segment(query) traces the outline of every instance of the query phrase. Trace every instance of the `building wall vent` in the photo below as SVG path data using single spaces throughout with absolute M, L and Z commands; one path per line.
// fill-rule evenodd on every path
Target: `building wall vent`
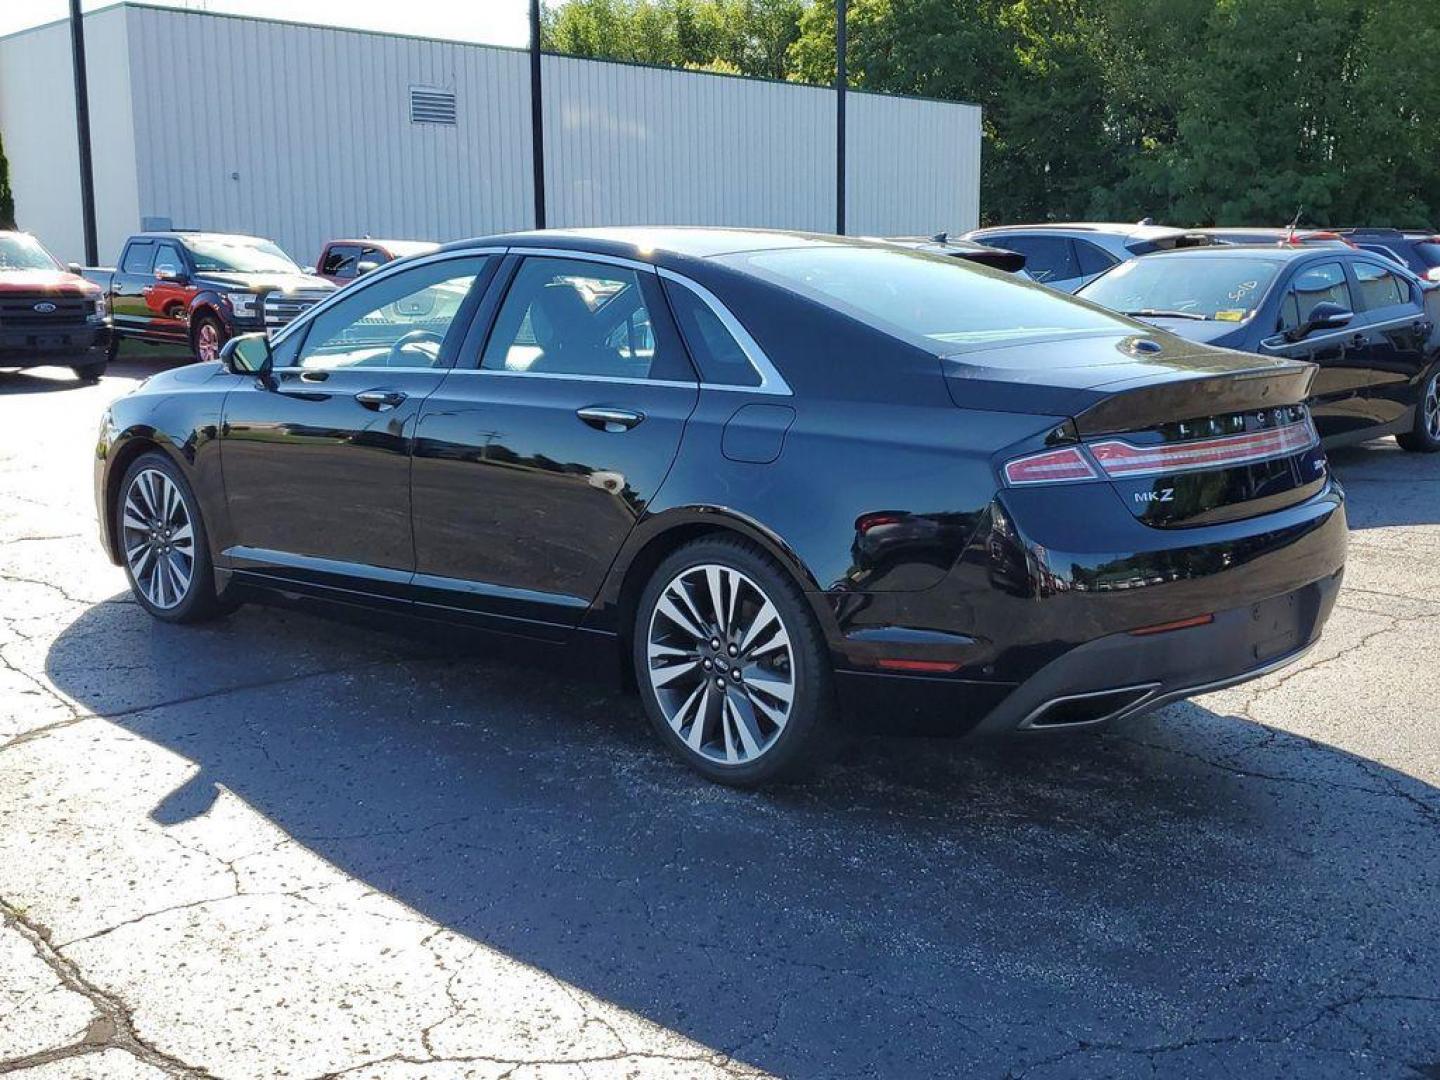
M 457 107 L 455 91 L 418 87 L 411 87 L 409 91 L 410 119 L 412 123 L 436 124 L 456 126 Z

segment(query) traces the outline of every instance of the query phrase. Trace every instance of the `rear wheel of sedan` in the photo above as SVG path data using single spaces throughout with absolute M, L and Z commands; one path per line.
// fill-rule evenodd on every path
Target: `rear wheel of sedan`
M 1414 427 L 1411 431 L 1397 436 L 1397 442 L 1405 450 L 1416 452 L 1431 452 L 1440 451 L 1440 366 L 1429 374 L 1416 407 Z
M 107 361 L 102 360 L 86 364 L 72 366 L 71 370 L 77 378 L 83 381 L 96 381 L 101 377 L 106 369 Z
M 124 568 L 137 601 L 155 618 L 178 623 L 202 621 L 225 613 L 232 607 L 217 596 L 205 529 L 198 503 L 179 468 L 158 451 L 141 455 L 124 473 L 115 507 L 115 535 L 119 538 Z
M 640 597 L 633 636 L 636 677 L 647 714 L 662 740 L 690 766 L 712 780 L 736 786 L 754 786 L 782 778 L 815 761 L 834 710 L 833 679 L 822 634 L 800 589 L 776 562 L 757 547 L 741 539 L 702 539 L 681 547 L 659 565 Z

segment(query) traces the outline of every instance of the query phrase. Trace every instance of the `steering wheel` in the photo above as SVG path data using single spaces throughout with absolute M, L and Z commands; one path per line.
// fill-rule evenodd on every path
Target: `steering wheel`
M 432 367 L 444 342 L 443 335 L 424 329 L 417 329 L 406 333 L 392 343 L 386 358 L 386 367 L 400 367 L 407 366 L 402 359 L 401 354 L 408 347 L 426 342 L 432 343 L 436 346 L 435 355 L 430 358 Z

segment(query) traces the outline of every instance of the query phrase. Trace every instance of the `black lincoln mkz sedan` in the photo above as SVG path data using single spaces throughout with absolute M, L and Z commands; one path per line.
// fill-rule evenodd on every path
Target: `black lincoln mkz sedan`
M 705 776 L 733 784 L 761 783 L 813 757 L 842 707 L 899 725 L 914 713 L 957 733 L 974 728 L 1052 730 L 1097 723 L 1279 668 L 1315 642 L 1338 590 L 1347 536 L 1341 489 L 1330 477 L 1307 409 L 1313 366 L 1197 345 L 983 266 L 888 245 L 785 232 L 632 229 L 520 234 L 458 244 L 374 272 L 275 335 L 235 338 L 220 361 L 163 373 L 111 406 L 99 440 L 96 486 L 104 544 L 153 616 L 178 623 L 213 616 L 252 596 L 316 597 L 607 656 L 635 681 L 659 737 Z

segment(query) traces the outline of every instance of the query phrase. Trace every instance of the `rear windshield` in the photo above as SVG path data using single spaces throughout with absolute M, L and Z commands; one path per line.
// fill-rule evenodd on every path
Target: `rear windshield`
M 1278 272 L 1280 264 L 1272 260 L 1198 256 L 1142 258 L 1123 263 L 1080 291 L 1083 298 L 1135 317 L 1158 316 L 1239 322 L 1248 319 L 1259 305 Z
M 1440 265 L 1440 242 L 1426 241 L 1415 243 L 1414 249 L 1420 259 L 1427 268 L 1432 268 Z
M 198 271 L 252 273 L 300 273 L 298 265 L 271 241 L 237 237 L 185 238 L 184 244 L 191 253 Z
M 721 260 L 842 312 L 879 329 L 944 354 L 995 343 L 1099 333 L 1130 334 L 1136 327 L 1041 286 L 954 258 L 904 250 L 837 246 L 760 251 L 729 256 Z
M 57 262 L 39 242 L 27 235 L 0 236 L 0 270 L 55 270 L 59 268 Z

